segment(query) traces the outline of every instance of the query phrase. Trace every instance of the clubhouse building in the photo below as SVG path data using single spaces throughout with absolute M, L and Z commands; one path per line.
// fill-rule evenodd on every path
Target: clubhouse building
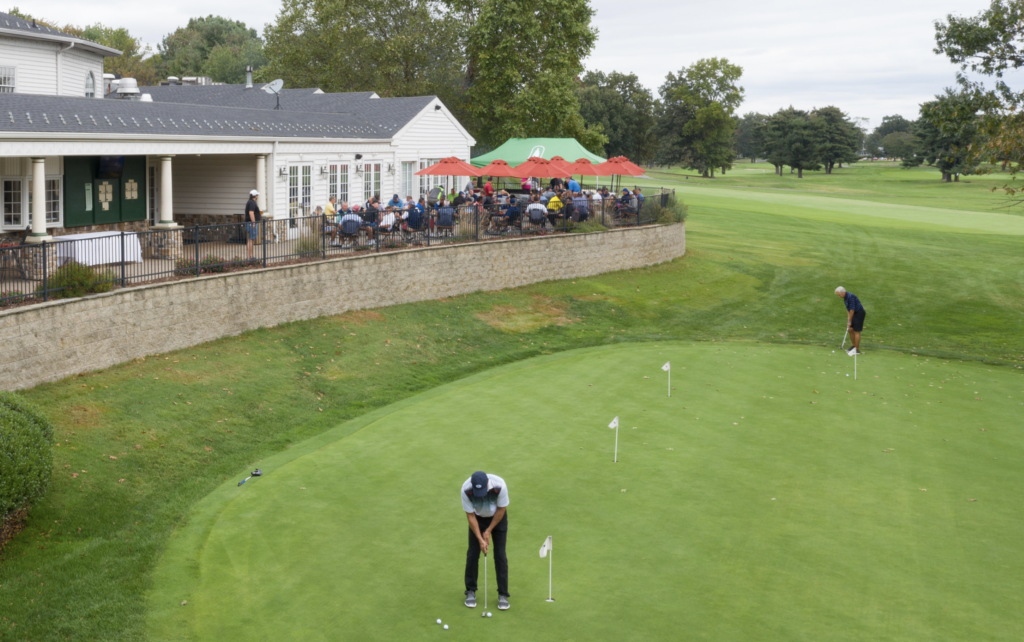
M 210 84 L 209 79 L 169 79 L 157 87 L 138 87 L 133 78 L 117 79 L 103 73 L 103 58 L 120 55 L 119 51 L 0 12 L 0 179 L 3 213 L 0 241 L 37 242 L 71 234 L 128 231 L 239 221 L 250 189 L 258 189 L 263 212 L 277 220 L 306 216 L 333 195 L 341 202 L 362 203 L 378 193 L 385 201 L 393 194 L 418 197 L 436 184 L 465 183 L 465 177 L 416 177 L 413 173 L 451 155 L 468 161 L 474 140 L 437 97 L 382 98 L 373 92 L 327 93 L 315 88 L 284 88 L 276 95 L 250 83 L 235 85 Z

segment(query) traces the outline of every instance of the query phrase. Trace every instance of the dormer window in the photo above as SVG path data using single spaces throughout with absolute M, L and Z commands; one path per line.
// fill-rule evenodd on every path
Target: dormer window
M 94 76 L 92 72 L 88 72 L 86 76 L 85 85 L 85 97 L 91 98 L 95 98 L 95 81 Z
M 16 67 L 0 66 L 0 93 L 15 93 Z

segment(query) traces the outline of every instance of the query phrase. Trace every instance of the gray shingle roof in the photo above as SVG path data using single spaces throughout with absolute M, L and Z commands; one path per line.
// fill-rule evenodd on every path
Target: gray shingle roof
M 0 94 L 0 135 L 11 132 L 80 133 L 203 136 L 227 136 L 272 138 L 389 139 L 390 132 L 358 115 L 350 113 L 321 113 L 221 107 L 202 105 L 134 101 L 121 99 L 100 100 L 88 98 L 21 94 Z
M 17 34 L 41 39 L 65 41 L 83 45 L 109 55 L 121 55 L 120 51 L 95 42 L 78 37 L 56 29 L 39 24 L 33 25 L 32 21 L 27 21 L 22 18 L 6 13 L 0 12 L 0 30 L 16 32 Z
M 281 112 L 349 113 L 360 117 L 383 132 L 394 134 L 408 123 L 434 100 L 434 96 L 426 96 L 395 98 L 371 98 L 375 92 L 317 93 L 316 89 L 285 89 L 281 93 Z M 259 85 L 247 90 L 243 84 L 206 86 L 183 85 L 140 87 L 140 91 L 151 95 L 155 103 L 170 103 L 268 110 L 273 110 L 276 104 L 276 97 L 261 90 Z M 107 100 L 119 100 L 112 96 L 107 96 Z

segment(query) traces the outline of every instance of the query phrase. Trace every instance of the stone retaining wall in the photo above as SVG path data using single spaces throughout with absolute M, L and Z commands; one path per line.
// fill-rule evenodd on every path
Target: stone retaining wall
M 83 298 L 49 302 L 0 312 L 0 336 L 4 337 L 6 350 L 0 351 L 0 389 L 20 389 L 117 364 L 142 356 L 184 348 L 251 329 L 350 311 L 453 296 L 477 291 L 509 288 L 552 279 L 574 278 L 661 263 L 685 254 L 685 227 L 681 225 L 620 228 L 607 232 L 557 235 L 422 248 L 213 276 L 130 288 Z

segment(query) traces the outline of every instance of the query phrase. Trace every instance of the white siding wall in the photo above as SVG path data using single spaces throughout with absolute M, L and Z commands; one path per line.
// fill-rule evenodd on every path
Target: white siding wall
M 56 82 L 56 56 L 59 46 L 55 43 L 38 42 L 24 39 L 0 37 L 0 66 L 16 66 L 16 93 L 41 94 L 55 95 L 57 91 Z
M 454 156 L 468 162 L 472 143 L 444 110 L 435 110 L 432 103 L 408 126 L 396 136 L 393 144 L 396 150 L 396 178 L 395 187 L 400 187 L 400 162 L 417 162 L 416 171 L 420 171 L 418 161 L 422 159 L 437 159 Z M 457 185 L 460 190 L 467 182 L 469 177 L 458 177 Z
M 309 211 L 312 215 L 317 206 L 325 206 L 328 198 L 329 178 L 327 173 L 321 174 L 321 167 L 337 164 L 346 164 L 349 168 L 349 203 L 362 205 L 364 201 L 364 178 L 355 172 L 356 168 L 368 163 L 381 165 L 381 201 L 389 200 L 400 178 L 399 173 L 400 167 L 396 163 L 394 154 L 388 142 L 359 146 L 347 145 L 312 153 L 298 153 L 287 151 L 284 143 L 279 150 L 268 180 L 268 190 L 274 191 L 274 217 L 279 219 L 289 217 L 289 182 L 287 168 L 293 165 L 310 165 L 312 178 L 312 197 Z M 358 149 L 363 158 L 357 161 L 353 149 Z M 389 164 L 395 166 L 396 173 L 392 175 L 388 171 Z M 280 174 L 280 168 L 285 168 L 285 175 Z
M 62 54 L 60 80 L 61 85 L 60 94 L 71 96 L 85 96 L 85 82 L 87 73 L 92 71 L 95 82 L 95 95 L 98 99 L 103 97 L 102 81 L 103 67 L 103 56 L 76 49 L 71 49 Z
M 256 187 L 256 158 L 250 155 L 208 155 L 204 156 L 177 156 L 172 159 L 173 173 L 172 177 L 174 214 L 227 215 L 242 213 L 250 191 Z

